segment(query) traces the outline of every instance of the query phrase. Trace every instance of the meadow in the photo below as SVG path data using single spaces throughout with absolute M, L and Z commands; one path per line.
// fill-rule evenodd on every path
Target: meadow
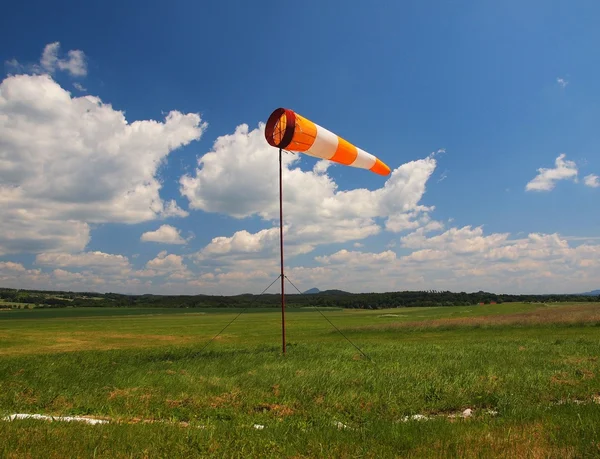
M 600 448 L 600 304 L 512 304 L 379 310 L 324 309 L 323 314 L 369 357 L 365 357 L 311 307 L 287 310 L 287 355 L 281 355 L 280 312 L 275 309 L 251 310 L 240 315 L 217 339 L 209 341 L 241 311 L 230 309 L 77 308 L 0 311 L 0 418 L 16 413 L 93 417 L 110 421 L 102 425 L 32 420 L 0 421 L 0 457 L 465 457 L 598 457 Z

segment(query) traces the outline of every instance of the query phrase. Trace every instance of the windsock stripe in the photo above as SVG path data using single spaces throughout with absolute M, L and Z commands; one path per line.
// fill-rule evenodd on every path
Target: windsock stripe
M 316 137 L 312 147 L 304 152 L 307 154 L 316 157 L 329 160 L 334 156 L 338 147 L 338 136 L 324 128 L 316 124 Z
M 358 154 L 355 160 L 351 165 L 351 166 L 370 170 L 376 163 L 376 157 L 370 154 L 359 148 L 358 149 Z
M 356 159 L 358 155 L 358 149 L 353 145 L 344 139 L 338 136 L 338 147 L 333 157 L 330 157 L 331 161 L 337 162 L 346 165 L 351 165 Z
M 386 176 L 390 174 L 390 168 L 384 163 L 380 160 L 376 158 L 376 160 L 375 165 L 369 170 L 380 175 Z

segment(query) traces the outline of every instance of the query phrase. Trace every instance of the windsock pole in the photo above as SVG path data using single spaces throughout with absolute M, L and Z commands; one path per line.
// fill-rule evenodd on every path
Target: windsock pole
M 285 356 L 286 353 L 285 326 L 285 301 L 284 286 L 285 282 L 284 269 L 284 248 L 283 225 L 283 208 L 282 175 L 282 150 L 280 147 L 279 152 L 279 187 L 280 221 L 280 255 L 281 271 L 280 275 L 281 283 L 281 309 L 282 331 L 282 351 Z

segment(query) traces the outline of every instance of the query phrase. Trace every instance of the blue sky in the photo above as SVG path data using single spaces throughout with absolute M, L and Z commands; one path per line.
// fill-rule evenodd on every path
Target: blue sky
M 6 6 L 0 21 L 0 61 L 5 65 L 0 97 L 0 157 L 0 183 L 6 213 L 0 228 L 0 283 L 5 286 L 164 293 L 222 293 L 259 292 L 277 276 L 276 191 L 277 154 L 265 144 L 260 125 L 277 106 L 291 108 L 379 157 L 395 171 L 389 179 L 359 169 L 325 164 L 307 156 L 287 157 L 285 191 L 290 248 L 286 263 L 290 274 L 302 288 L 339 288 L 351 291 L 382 291 L 412 289 L 489 290 L 500 292 L 578 292 L 600 286 L 600 180 L 600 129 L 600 63 L 595 55 L 600 33 L 595 22 L 600 10 L 598 2 L 380 2 L 374 7 L 362 2 L 251 3 L 222 1 L 207 6 L 199 2 L 104 2 L 99 5 L 39 2 Z

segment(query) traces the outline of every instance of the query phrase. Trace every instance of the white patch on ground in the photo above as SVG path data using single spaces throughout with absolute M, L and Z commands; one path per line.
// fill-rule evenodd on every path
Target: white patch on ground
M 108 424 L 109 421 L 101 419 L 88 418 L 72 416 L 51 416 L 36 414 L 26 414 L 18 413 L 2 418 L 2 420 L 6 421 L 23 420 L 30 419 L 50 421 L 82 422 L 93 425 L 100 424 Z
M 266 427 L 264 425 L 256 424 L 254 424 L 253 427 L 258 430 L 262 430 Z
M 445 417 L 450 419 L 457 418 L 461 418 L 466 419 L 474 416 L 474 410 L 469 408 L 468 408 L 463 411 L 459 413 L 455 413 L 447 415 L 442 414 L 436 415 L 427 416 L 422 414 L 417 414 L 409 416 L 404 416 L 401 420 L 402 422 L 415 421 L 424 421 L 436 418 L 441 418 Z M 486 410 L 482 413 L 492 416 L 496 416 L 499 412 L 492 410 Z
M 337 421 L 338 422 L 334 421 L 333 425 L 337 427 L 338 430 L 343 430 L 348 429 L 353 430 L 348 426 L 346 425 L 341 422 Z
M 584 405 L 592 403 L 593 404 L 600 404 L 600 394 L 596 394 L 598 395 L 592 395 L 592 396 L 589 400 L 571 399 L 564 399 L 560 400 L 557 402 L 553 403 L 553 405 L 562 405 L 569 404 Z
M 407 422 L 411 420 L 416 420 L 418 421 L 423 420 L 427 420 L 431 418 L 421 414 L 414 414 L 416 415 L 409 416 L 405 416 L 402 418 L 402 422 Z

